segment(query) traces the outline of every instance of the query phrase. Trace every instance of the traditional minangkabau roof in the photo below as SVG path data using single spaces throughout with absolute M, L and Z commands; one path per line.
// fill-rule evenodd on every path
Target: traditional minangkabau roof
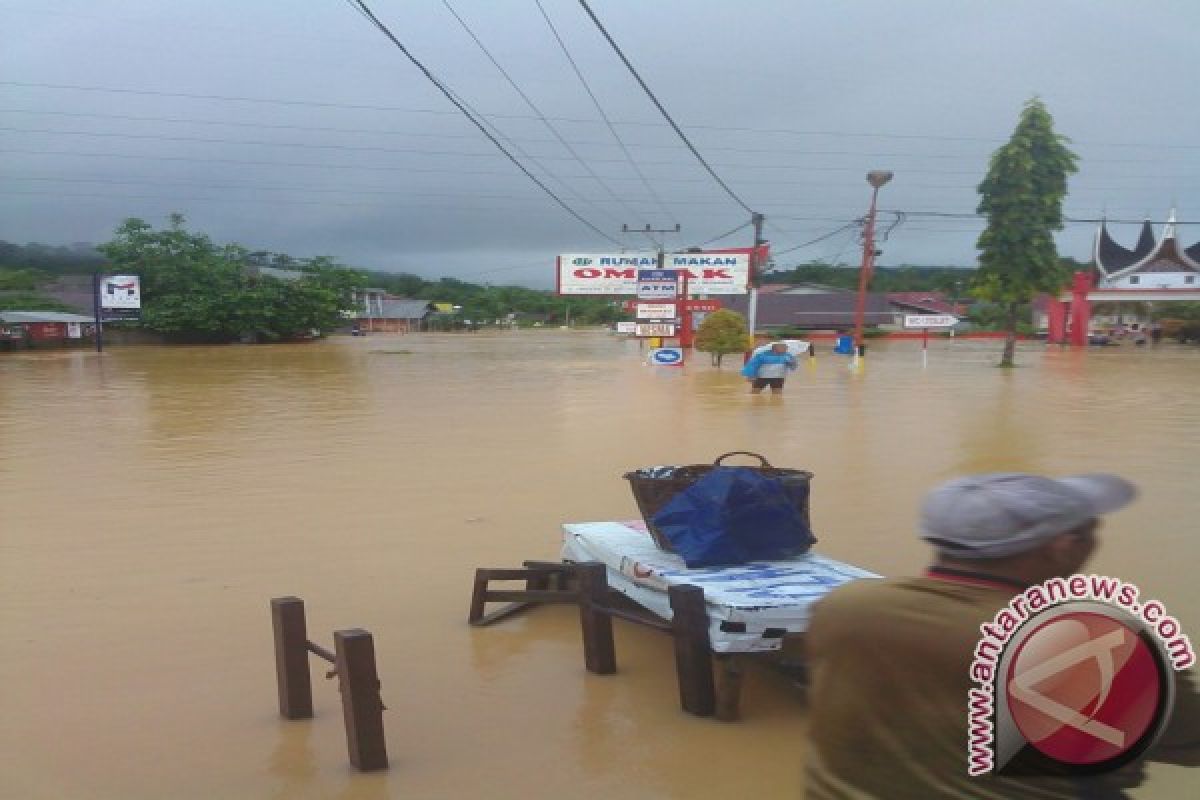
M 1145 221 L 1136 247 L 1132 250 L 1128 250 L 1114 241 L 1108 233 L 1106 224 L 1102 222 L 1095 241 L 1094 262 L 1105 279 L 1112 280 L 1136 273 L 1167 272 L 1200 272 L 1200 241 L 1185 250 L 1178 242 L 1175 233 L 1175 212 L 1172 211 L 1163 232 L 1162 238 L 1155 242 L 1150 220 Z

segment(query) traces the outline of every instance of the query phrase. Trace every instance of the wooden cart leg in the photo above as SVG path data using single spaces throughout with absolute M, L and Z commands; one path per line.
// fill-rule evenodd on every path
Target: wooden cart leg
M 737 721 L 740 716 L 740 701 L 743 678 L 743 661 L 735 654 L 723 654 L 715 656 L 716 666 L 716 690 L 717 698 L 716 717 L 722 721 Z
M 673 635 L 681 706 L 684 711 L 699 716 L 712 716 L 716 709 L 716 696 L 713 677 L 712 656 L 708 629 L 709 621 L 703 590 L 699 587 L 691 585 L 673 585 L 668 588 L 668 595 L 673 613 L 671 626 Z

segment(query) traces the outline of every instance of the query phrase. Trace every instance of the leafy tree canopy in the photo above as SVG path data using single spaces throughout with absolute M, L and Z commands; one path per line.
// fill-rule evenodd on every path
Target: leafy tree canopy
M 351 290 L 364 282 L 362 274 L 341 268 L 328 258 L 316 258 L 298 265 L 302 278 L 287 280 L 249 270 L 246 250 L 236 244 L 216 245 L 205 235 L 187 231 L 182 215 L 172 214 L 168 227 L 157 231 L 141 219 L 128 219 L 118 228 L 113 239 L 97 248 L 108 258 L 114 271 L 139 274 L 142 278 L 143 299 L 142 324 L 149 329 L 180 340 L 222 342 L 243 338 L 277 340 L 326 331 L 345 323 L 342 312 L 352 307 Z
M 1067 192 L 1067 177 L 1077 171 L 1075 155 L 1067 148 L 1066 139 L 1054 131 L 1053 119 L 1041 101 L 1035 97 L 1026 103 L 1011 138 L 992 155 L 988 172 L 977 188 L 981 198 L 977 211 L 987 217 L 987 225 L 977 243 L 979 262 L 971 292 L 981 299 L 1005 305 L 1008 313 L 1008 333 L 1000 366 L 1012 366 L 1019 307 L 1040 293 L 1055 293 L 1068 283 L 1069 273 L 1056 252 L 1053 234 L 1063 227 L 1062 203 Z
M 750 344 L 750 337 L 746 321 L 741 314 L 727 309 L 722 309 L 707 315 L 697 330 L 694 345 L 697 350 L 710 353 L 715 364 L 719 366 L 724 355 L 745 352 Z

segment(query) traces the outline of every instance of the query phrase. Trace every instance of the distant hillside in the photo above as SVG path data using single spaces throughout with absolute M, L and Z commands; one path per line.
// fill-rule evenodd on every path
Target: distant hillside
M 5 270 L 30 269 L 45 273 L 58 274 L 89 273 L 102 266 L 106 261 L 91 243 L 76 243 L 69 246 L 57 246 L 34 243 L 22 245 L 0 240 L 0 268 Z

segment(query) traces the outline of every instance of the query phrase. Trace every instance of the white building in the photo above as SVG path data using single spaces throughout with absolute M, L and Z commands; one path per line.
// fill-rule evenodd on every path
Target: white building
M 1093 256 L 1098 272 L 1097 289 L 1200 289 L 1200 242 L 1185 249 L 1176 238 L 1176 217 L 1173 209 L 1160 239 L 1156 242 L 1150 220 L 1145 221 L 1137 244 L 1132 251 L 1116 243 L 1108 233 L 1106 225 L 1102 223 L 1096 237 Z

